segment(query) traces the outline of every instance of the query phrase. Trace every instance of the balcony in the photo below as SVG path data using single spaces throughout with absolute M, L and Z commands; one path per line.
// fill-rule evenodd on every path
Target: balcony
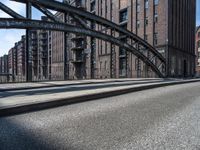
M 32 54 L 34 55 L 32 56 L 37 56 L 37 52 L 35 51 L 34 50 Z
M 34 61 L 38 61 L 37 57 L 33 57 L 32 60 Z
M 42 40 L 47 40 L 48 38 L 48 36 L 46 35 L 41 35 L 40 38 Z
M 42 59 L 47 59 L 49 57 L 46 55 L 42 55 Z
M 78 35 L 74 37 L 70 40 L 73 41 L 80 41 L 85 39 L 85 36 L 79 35 Z
M 40 45 L 43 46 L 49 45 L 48 44 L 48 42 L 46 41 L 40 41 Z
M 119 52 L 119 58 L 125 58 L 126 56 L 126 51 L 124 49 L 120 49 Z
M 37 42 L 36 41 L 32 41 L 31 44 L 33 46 L 37 46 Z
M 119 76 L 122 77 L 126 77 L 127 72 L 126 69 L 120 69 L 119 72 Z
M 37 36 L 36 35 L 32 35 L 31 38 L 31 40 L 37 40 Z
M 84 62 L 84 57 L 82 56 L 76 56 L 72 61 L 72 63 L 77 64 L 85 63 Z
M 70 49 L 73 51 L 83 51 L 84 50 L 83 46 L 77 46 L 79 47 L 74 47 Z

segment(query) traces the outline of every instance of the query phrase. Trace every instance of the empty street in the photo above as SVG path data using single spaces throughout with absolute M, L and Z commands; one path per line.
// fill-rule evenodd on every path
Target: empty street
M 39 149 L 93 150 L 120 150 L 143 149 L 181 149 L 195 149 L 200 150 L 200 82 L 192 83 L 170 86 L 126 94 L 118 96 L 86 102 L 69 105 L 52 109 L 48 109 L 24 114 L 0 118 L 0 149 L 3 150 L 11 149 L 16 150 Z

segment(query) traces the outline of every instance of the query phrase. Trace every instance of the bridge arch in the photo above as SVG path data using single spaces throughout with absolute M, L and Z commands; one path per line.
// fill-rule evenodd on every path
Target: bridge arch
M 70 5 L 55 1 L 35 0 L 14 0 L 20 2 L 25 3 L 29 2 L 35 6 L 44 8 L 55 10 L 60 12 L 74 14 L 83 19 L 87 21 L 94 22 L 121 34 L 132 42 L 125 42 L 120 40 L 120 37 L 117 37 L 103 33 L 94 29 L 90 29 L 90 27 L 86 25 L 83 27 L 79 27 L 74 25 L 63 23 L 55 19 L 54 18 L 54 22 L 47 21 L 33 20 L 20 17 L 15 15 L 17 19 L 5 18 L 0 18 L 0 28 L 5 28 L 10 29 L 8 28 L 29 29 L 40 29 L 53 30 L 74 33 L 80 33 L 84 35 L 89 36 L 107 41 L 121 47 L 130 52 L 143 61 L 147 65 L 160 77 L 165 77 L 166 73 L 166 62 L 164 57 L 153 47 L 145 41 L 136 35 L 129 31 L 112 22 L 88 12 L 84 10 L 79 9 Z M 151 59 L 143 53 L 142 50 L 147 50 L 152 54 Z M 160 63 L 155 63 L 154 58 L 158 59 Z

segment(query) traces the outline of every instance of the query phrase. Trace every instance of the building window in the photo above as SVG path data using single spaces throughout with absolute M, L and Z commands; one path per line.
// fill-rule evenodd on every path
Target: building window
M 126 76 L 126 60 L 127 59 L 123 58 L 118 61 L 120 61 L 119 64 L 119 72 L 120 76 Z
M 140 22 L 141 21 L 137 20 L 137 28 L 141 27 L 140 26 Z
M 137 13 L 141 12 L 140 11 L 140 4 L 138 2 L 137 7 Z
M 125 10 L 121 11 L 120 12 L 120 22 L 123 22 L 128 20 L 128 12 L 126 8 Z
M 148 17 L 146 17 L 145 20 L 145 26 L 148 26 Z
M 148 35 L 146 33 L 144 36 L 144 40 L 147 41 L 148 41 Z
M 102 62 L 100 60 L 100 72 L 102 69 Z
M 154 22 L 157 23 L 158 21 L 158 9 L 159 8 L 155 7 L 154 12 Z
M 82 7 L 84 4 L 83 0 L 77 0 L 76 2 L 76 6 L 78 6 Z
M 95 11 L 95 1 L 91 2 L 91 12 L 94 11 Z
M 200 32 L 198 32 L 198 38 L 200 38 Z
M 145 0 L 145 9 L 148 9 L 149 7 L 149 0 Z
M 154 0 L 154 5 L 158 5 L 159 1 L 160 0 Z
M 95 22 L 91 22 L 91 29 L 96 29 L 96 26 Z
M 158 21 L 158 15 L 156 15 L 158 14 L 154 15 L 154 23 L 157 23 Z
M 158 33 L 154 33 L 154 45 L 157 45 L 158 41 Z
M 122 48 L 120 48 L 119 51 L 119 56 L 126 56 L 126 50 Z
M 100 16 L 102 16 L 103 12 L 103 6 L 101 5 Z M 102 0 L 100 2 L 100 4 L 104 3 L 102 1 Z
M 105 61 L 105 64 L 104 69 L 107 70 L 107 61 Z

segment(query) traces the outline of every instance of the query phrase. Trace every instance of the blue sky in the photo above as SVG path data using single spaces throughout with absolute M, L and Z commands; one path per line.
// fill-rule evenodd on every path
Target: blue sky
M 197 0 L 197 4 L 196 7 L 197 5 L 196 18 L 196 25 L 200 25 L 200 0 Z
M 13 47 L 15 42 L 19 41 L 21 39 L 21 35 L 25 34 L 25 30 L 6 30 L 0 29 L 0 56 L 1 56 L 8 53 L 8 50 Z M 22 15 L 25 16 L 25 6 L 22 4 L 16 2 L 12 2 L 8 0 L 1 0 L 1 2 L 12 8 L 17 12 Z M 197 2 L 197 13 L 196 17 L 197 17 L 196 21 L 196 25 L 200 25 L 200 0 L 196 0 Z M 42 14 L 38 11 L 35 9 L 33 9 L 33 18 L 36 19 L 40 18 Z M 9 16 L 0 10 L 0 17 L 8 18 Z

